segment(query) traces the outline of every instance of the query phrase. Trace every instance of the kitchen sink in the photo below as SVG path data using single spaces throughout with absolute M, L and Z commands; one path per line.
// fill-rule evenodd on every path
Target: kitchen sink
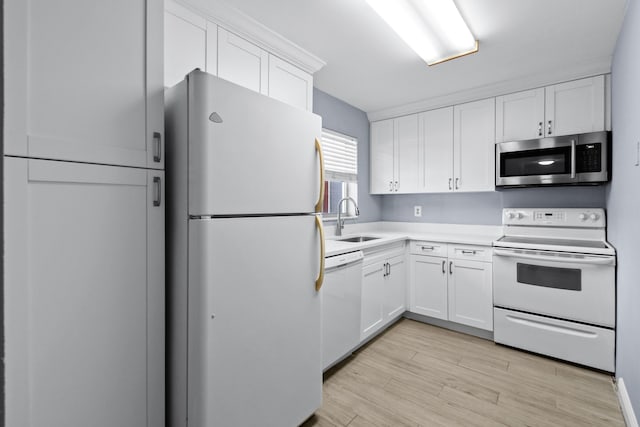
M 372 240 L 380 239 L 380 237 L 368 236 L 357 236 L 353 237 L 349 237 L 337 239 L 336 240 L 343 242 L 351 242 L 355 243 L 364 242 Z

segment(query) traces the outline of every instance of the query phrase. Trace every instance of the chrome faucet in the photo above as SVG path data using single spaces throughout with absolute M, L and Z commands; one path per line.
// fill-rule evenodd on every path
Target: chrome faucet
M 341 218 L 341 206 L 342 202 L 346 200 L 350 200 L 353 204 L 355 208 L 355 215 L 359 217 L 359 209 L 355 200 L 351 197 L 344 197 L 338 202 L 337 209 L 338 213 L 336 229 L 336 236 L 341 236 L 342 234 L 342 230 L 344 227 L 344 219 Z

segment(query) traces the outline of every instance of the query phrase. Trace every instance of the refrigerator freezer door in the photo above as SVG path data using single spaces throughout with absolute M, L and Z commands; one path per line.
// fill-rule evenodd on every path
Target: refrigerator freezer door
M 188 355 L 188 418 L 190 426 L 298 426 L 320 406 L 322 390 L 320 296 L 313 285 L 319 269 L 320 243 L 313 215 L 276 217 L 226 218 L 189 221 L 189 310 Z
M 320 167 L 314 141 L 321 134 L 321 117 L 272 99 L 200 71 L 194 71 L 188 75 L 189 121 L 189 215 L 233 215 L 313 212 L 320 193 Z

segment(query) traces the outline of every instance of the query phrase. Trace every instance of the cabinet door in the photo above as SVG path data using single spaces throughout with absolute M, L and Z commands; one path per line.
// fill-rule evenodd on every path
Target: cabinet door
M 273 55 L 269 55 L 268 93 L 270 97 L 277 99 L 291 105 L 310 111 L 312 110 L 313 82 L 313 76 Z
M 492 264 L 483 262 L 462 260 L 449 260 L 448 300 L 449 320 L 470 326 L 491 331 L 493 331 Z
M 183 7 L 171 1 L 167 1 L 164 17 L 164 33 L 165 37 L 164 48 L 164 85 L 170 87 L 183 80 L 186 75 L 195 68 L 205 70 L 207 59 L 206 55 L 207 45 L 207 24 L 206 20 Z
M 456 191 L 493 191 L 495 187 L 495 98 L 488 99 L 454 106 L 454 181 L 453 186 Z
M 60 427 L 71 426 L 141 426 L 164 425 L 164 210 L 161 183 L 162 173 L 131 168 L 12 158 L 5 158 L 4 186 L 5 192 L 5 309 L 7 425 Z
M 445 320 L 448 320 L 447 302 L 448 294 L 447 288 L 448 272 L 447 258 L 412 255 L 411 259 L 410 282 L 410 311 L 416 313 L 425 315 Z
M 394 171 L 393 169 L 394 163 L 394 120 L 390 119 L 371 123 L 370 172 L 370 192 L 373 194 L 381 194 L 393 192 Z
M 421 151 L 419 157 L 421 162 L 419 179 L 420 190 L 426 192 L 448 192 L 453 190 L 453 106 L 431 111 L 420 114 L 420 126 L 421 132 L 420 145 Z
M 361 333 L 360 340 L 364 340 L 382 327 L 383 321 L 383 298 L 384 274 L 385 267 L 383 262 L 379 262 L 363 267 L 362 295 L 361 316 Z
M 222 28 L 218 27 L 218 76 L 224 79 L 263 94 L 268 94 L 268 53 L 257 46 L 237 36 Z
M 105 2 L 89 2 L 82 0 L 67 0 L 63 3 L 44 0 L 8 0 L 4 3 L 5 29 L 4 47 L 5 61 L 5 154 L 42 158 L 162 169 L 161 141 L 164 130 L 163 81 L 163 2 L 159 0 L 117 0 Z
M 418 168 L 419 159 L 418 152 L 418 115 L 414 114 L 395 119 L 395 135 L 396 147 L 394 167 L 394 191 L 400 193 L 414 193 L 418 192 L 419 177 Z
M 605 130 L 605 79 L 603 75 L 554 85 L 546 88 L 545 97 L 546 106 L 545 111 L 545 128 L 547 136 L 568 135 L 572 134 Z
M 532 139 L 544 137 L 544 124 L 545 92 L 544 88 L 534 89 L 496 97 L 496 142 Z
M 387 262 L 387 275 L 384 282 L 383 299 L 384 321 L 389 321 L 403 313 L 406 308 L 406 264 L 404 254 L 390 258 Z

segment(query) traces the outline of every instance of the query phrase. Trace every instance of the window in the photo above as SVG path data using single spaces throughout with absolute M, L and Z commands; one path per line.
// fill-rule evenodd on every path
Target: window
M 323 204 L 323 217 L 329 217 L 336 216 L 338 202 L 345 197 L 352 197 L 357 203 L 357 139 L 326 129 L 322 130 L 321 142 L 324 155 L 325 173 L 325 198 Z M 342 207 L 342 213 L 351 216 L 355 216 L 355 208 L 352 203 L 343 202 Z

